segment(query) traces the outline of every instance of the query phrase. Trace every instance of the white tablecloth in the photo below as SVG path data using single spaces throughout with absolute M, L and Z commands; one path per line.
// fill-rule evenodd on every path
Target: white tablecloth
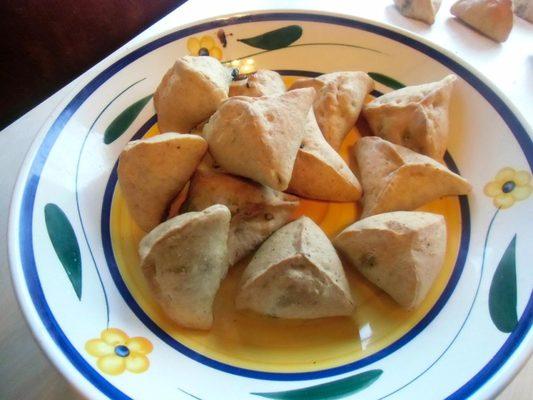
M 342 13 L 390 23 L 421 35 L 452 51 L 475 67 L 508 96 L 530 124 L 533 125 L 533 25 L 515 16 L 513 30 L 507 42 L 498 44 L 475 33 L 452 17 L 448 11 L 454 0 L 444 0 L 436 22 L 433 26 L 405 18 L 396 11 L 391 0 L 329 0 L 325 1 L 307 0 L 280 1 L 276 0 L 220 1 L 190 0 L 132 40 L 122 48 L 72 82 L 5 129 L 0 134 L 0 229 L 2 236 L 0 251 L 0 400 L 63 399 L 75 399 L 80 398 L 54 368 L 39 349 L 32 337 L 15 299 L 9 273 L 7 257 L 7 231 L 8 211 L 12 192 L 20 166 L 32 141 L 55 107 L 76 87 L 85 83 L 100 70 L 102 65 L 122 51 L 155 34 L 195 21 L 218 15 L 249 10 L 270 9 L 298 9 L 319 10 Z M 533 391 L 533 361 L 530 361 L 512 384 L 499 396 L 499 400 L 513 400 L 531 399 Z

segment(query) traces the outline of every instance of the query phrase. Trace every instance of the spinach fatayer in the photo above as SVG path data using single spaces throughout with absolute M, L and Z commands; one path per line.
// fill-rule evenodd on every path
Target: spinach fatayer
M 228 270 L 227 243 L 231 213 L 227 207 L 220 205 L 214 205 L 200 212 L 191 212 L 174 217 L 160 224 L 142 239 L 139 245 L 139 251 L 142 269 L 149 281 L 161 307 L 172 320 L 183 326 L 198 329 L 210 329 L 213 320 L 212 309 L 214 299 L 221 282 Z
M 459 0 L 454 4 L 450 10 L 451 14 L 455 16 L 476 30 L 495 41 L 500 42 L 506 41 L 512 29 L 513 23 L 513 4 L 512 0 Z
M 207 150 L 207 142 L 199 136 L 187 134 L 166 133 L 147 139 L 130 141 L 120 155 L 117 174 L 122 191 L 132 217 L 143 230 L 149 231 L 157 226 L 165 216 L 168 205 L 180 192 L 187 183 Z
M 349 261 L 352 265 L 368 279 L 387 293 L 403 307 L 412 308 L 418 306 L 427 294 L 443 263 L 446 249 L 446 225 L 444 219 L 441 215 L 423 212 L 411 212 L 400 211 L 376 215 L 361 220 L 348 227 L 334 239 L 334 245 Z
M 439 81 L 415 86 L 406 87 L 381 96 L 364 106 L 363 114 L 374 134 L 388 141 L 408 148 L 419 153 L 426 155 L 438 161 L 442 160 L 446 149 L 448 138 L 448 119 L 450 98 L 454 84 L 457 79 L 454 75 L 450 75 Z
M 354 304 L 346 277 L 340 260 L 330 241 L 320 227 L 307 217 L 301 217 L 280 229 L 267 239 L 258 250 L 242 275 L 241 284 L 235 305 L 240 309 L 250 309 L 259 313 L 281 318 L 304 319 L 349 315 L 353 312 Z
M 258 70 L 253 74 L 244 79 L 234 82 L 229 89 L 229 97 L 239 96 L 258 97 L 270 95 L 275 95 L 284 93 L 286 90 L 285 84 L 281 76 L 277 72 L 268 70 Z
M 441 196 L 463 194 L 470 190 L 470 184 L 439 162 L 445 149 L 448 136 L 448 107 L 455 78 L 451 76 L 437 82 L 401 89 L 368 103 L 367 98 L 375 83 L 366 73 L 354 71 L 335 72 L 296 81 L 288 92 L 281 77 L 274 71 L 260 70 L 244 79 L 231 82 L 231 77 L 242 78 L 214 58 L 186 56 L 177 61 L 165 75 L 154 96 L 161 135 L 128 143 L 120 157 L 118 171 L 119 184 L 133 220 L 148 234 L 139 243 L 140 265 L 155 297 L 167 315 L 178 324 L 192 329 L 210 329 L 214 321 L 213 306 L 216 294 L 230 266 L 253 255 L 244 269 L 235 302 L 237 308 L 280 318 L 304 319 L 352 315 L 357 306 L 336 248 L 345 261 L 406 309 L 416 307 L 423 301 L 442 267 L 446 249 L 446 225 L 443 216 L 412 210 Z M 354 222 L 331 242 L 319 226 L 308 217 L 300 216 L 300 197 L 324 201 L 362 202 L 364 219 Z M 376 136 L 359 138 L 350 151 L 355 160 L 349 166 L 337 152 L 362 111 Z
M 441 4 L 441 0 L 394 0 L 395 5 L 399 12 L 403 15 L 407 17 L 415 19 L 431 24 L 435 23 L 435 17 L 439 9 Z
M 322 75 L 316 78 L 309 78 L 297 80 L 291 87 L 291 90 L 307 87 L 315 88 L 317 92 L 313 105 L 314 112 L 319 126 L 325 139 L 335 150 L 339 149 L 344 139 L 355 124 L 360 113 L 365 99 L 367 95 L 374 87 L 374 82 L 365 72 L 359 72 L 345 71 L 331 73 Z
M 214 204 L 221 204 L 227 206 L 230 210 L 232 215 L 228 240 L 228 253 L 230 265 L 234 264 L 251 253 L 270 235 L 289 221 L 292 215 L 299 205 L 299 198 L 273 189 L 250 180 L 223 172 L 220 168 L 215 168 L 210 156 L 206 156 L 191 180 L 187 200 L 182 211 L 200 211 Z
M 228 97 L 229 85 L 231 81 L 231 72 L 213 57 L 203 57 L 185 56 L 178 60 L 165 75 L 154 94 L 154 103 L 158 116 L 158 125 L 161 132 L 175 132 L 186 133 L 212 115 L 217 109 L 222 101 Z
M 271 96 L 255 97 L 236 96 L 225 101 L 213 115 L 203 129 L 204 136 L 208 142 L 210 152 L 216 161 L 228 172 L 251 179 L 277 190 L 286 190 L 289 184 L 297 154 L 304 135 L 303 127 L 312 104 L 316 92 L 311 87 Z
M 466 194 L 471 190 L 470 184 L 462 177 L 430 158 L 403 147 L 381 139 L 377 137 L 363 137 L 353 146 L 363 187 L 364 195 L 362 200 L 363 206 L 363 217 L 391 211 L 412 210 L 442 196 Z
M 361 187 L 358 180 L 339 154 L 329 145 L 319 127 L 313 109 L 310 109 L 304 127 L 304 135 L 296 157 L 289 186 L 287 191 L 305 198 L 328 201 L 341 201 L 345 202 L 356 201 L 361 197 Z M 244 80 L 238 81 L 230 86 L 230 96 L 242 95 L 256 97 L 286 93 L 286 88 L 281 77 L 276 71 L 258 70 L 255 74 Z

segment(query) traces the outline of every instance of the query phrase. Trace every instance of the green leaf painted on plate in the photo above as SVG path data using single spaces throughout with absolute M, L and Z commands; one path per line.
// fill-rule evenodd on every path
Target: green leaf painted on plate
M 117 116 L 111 123 L 105 131 L 104 136 L 104 144 L 110 144 L 120 137 L 128 128 L 151 98 L 152 94 L 139 100 L 128 107 Z
M 56 204 L 48 203 L 44 209 L 46 227 L 53 247 L 70 280 L 78 298 L 81 300 L 82 292 L 82 274 L 80 250 L 75 233 L 66 215 Z
M 250 46 L 266 50 L 274 50 L 286 47 L 293 43 L 301 37 L 303 31 L 300 25 L 292 25 L 274 30 L 254 37 L 237 40 Z
M 402 83 L 386 75 L 379 73 L 373 72 L 369 72 L 368 75 L 374 80 L 390 88 L 395 90 L 400 89 L 405 87 L 406 86 Z
M 367 371 L 353 376 L 330 382 L 305 388 L 279 392 L 259 393 L 250 393 L 254 395 L 266 398 L 284 400 L 333 400 L 342 398 L 366 388 L 376 381 L 382 374 L 382 370 L 377 369 Z
M 501 331 L 507 333 L 511 333 L 518 323 L 517 310 L 517 292 L 516 269 L 516 258 L 515 254 L 516 246 L 516 234 L 505 251 L 499 263 L 492 280 L 489 293 L 489 309 L 491 318 L 496 327 Z
M 197 400 L 202 400 L 202 399 L 190 393 L 185 391 L 185 390 L 178 388 L 178 390 L 179 390 L 190 397 Z

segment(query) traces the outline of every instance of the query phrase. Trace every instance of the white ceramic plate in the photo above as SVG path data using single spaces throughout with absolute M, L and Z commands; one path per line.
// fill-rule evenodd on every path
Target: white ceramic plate
M 188 26 L 150 40 L 106 68 L 65 102 L 44 128 L 26 159 L 13 198 L 9 235 L 10 260 L 18 297 L 38 341 L 67 379 L 90 398 L 181 399 L 360 399 L 457 399 L 492 396 L 506 384 L 531 352 L 533 311 L 532 234 L 531 170 L 533 159 L 531 131 L 507 100 L 486 80 L 456 57 L 413 35 L 386 25 L 336 15 L 296 12 L 265 12 L 219 18 Z M 131 222 L 116 183 L 116 163 L 120 151 L 129 140 L 158 132 L 151 96 L 162 76 L 176 58 L 202 48 L 247 72 L 259 67 L 278 70 L 290 80 L 297 76 L 312 76 L 329 71 L 354 70 L 370 71 L 377 82 L 375 96 L 395 87 L 432 81 L 454 72 L 459 78 L 451 105 L 451 133 L 446 162 L 474 184 L 469 197 L 441 199 L 423 208 L 445 215 L 450 235 L 445 266 L 423 306 L 412 312 L 403 311 L 357 274 L 347 271 L 358 306 L 353 317 L 304 322 L 288 322 L 236 313 L 231 300 L 241 267 L 233 269 L 216 300 L 214 329 L 206 334 L 179 328 L 168 322 L 147 295 L 137 267 L 136 243 L 143 233 Z M 358 216 L 356 206 L 305 202 L 301 211 L 315 219 L 330 236 Z M 355 131 L 343 148 L 343 154 L 358 135 Z M 222 28 L 228 46 L 220 41 Z

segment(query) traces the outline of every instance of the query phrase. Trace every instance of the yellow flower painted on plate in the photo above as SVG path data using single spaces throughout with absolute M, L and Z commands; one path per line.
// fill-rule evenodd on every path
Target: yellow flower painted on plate
M 149 361 L 147 355 L 153 350 L 153 346 L 151 342 L 145 338 L 141 337 L 136 337 L 130 338 L 126 333 L 119 329 L 115 328 L 108 328 L 101 332 L 100 338 L 88 340 L 85 345 L 85 350 L 92 356 L 97 358 L 97 366 L 103 372 L 112 375 L 118 375 L 127 370 L 133 373 L 141 373 L 147 370 L 149 366 Z
M 500 170 L 492 181 L 486 184 L 484 188 L 484 193 L 493 199 L 493 203 L 496 207 L 504 209 L 511 207 L 515 202 L 527 199 L 533 191 L 533 186 L 530 184 L 531 180 L 531 174 L 526 171 L 517 171 L 509 167 L 507 167 Z
M 187 42 L 187 48 L 190 54 L 196 56 L 209 56 L 222 60 L 222 51 L 215 41 L 211 36 L 205 35 L 200 38 L 194 37 L 190 37 Z

